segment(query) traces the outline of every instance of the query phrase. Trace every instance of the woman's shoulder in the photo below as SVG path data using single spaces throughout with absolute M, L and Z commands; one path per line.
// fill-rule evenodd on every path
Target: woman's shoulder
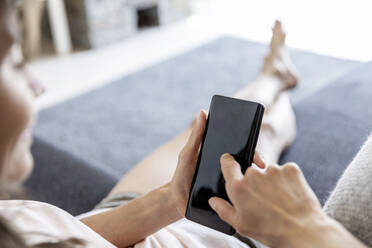
M 10 223 L 22 234 L 27 234 L 25 237 L 29 244 L 34 244 L 42 242 L 51 241 L 47 238 L 53 237 L 57 237 L 60 239 L 67 239 L 72 237 L 87 240 L 89 244 L 90 242 L 104 244 L 104 247 L 114 247 L 96 233 L 73 216 L 61 209 L 48 203 L 26 200 L 0 200 L 0 215 Z

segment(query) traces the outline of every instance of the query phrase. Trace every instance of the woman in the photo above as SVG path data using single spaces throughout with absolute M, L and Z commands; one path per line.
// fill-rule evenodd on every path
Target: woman
M 206 114 L 202 110 L 193 122 L 192 129 L 185 132 L 161 147 L 139 164 L 118 183 L 107 198 L 94 210 L 78 219 L 55 207 L 44 203 L 25 201 L 4 200 L 0 202 L 0 239 L 1 247 L 148 247 L 246 247 L 251 242 L 245 238 L 245 243 L 239 240 L 191 222 L 184 219 L 185 208 L 206 121 Z M 222 219 L 231 224 L 242 236 L 251 237 L 267 245 L 274 247 L 365 247 L 338 223 L 323 212 L 318 201 L 305 180 L 297 165 L 290 163 L 280 167 L 276 165 L 267 165 L 256 153 L 253 165 L 243 176 L 239 165 L 229 153 L 221 156 L 221 164 L 226 183 L 227 192 L 234 206 L 219 198 L 210 198 L 209 203 Z M 0 0 L 0 60 L 1 64 L 0 85 L 0 176 L 3 189 L 19 185 L 28 177 L 32 170 L 32 156 L 30 152 L 31 131 L 35 118 L 32 102 L 42 91 L 40 87 L 28 77 L 21 65 L 13 57 L 11 51 L 14 41 L 7 24 L 9 11 L 4 0 Z M 297 77 L 284 46 L 285 35 L 279 22 L 275 23 L 271 45 L 271 50 L 264 63 L 262 71 L 258 79 L 237 93 L 236 97 L 263 102 L 267 107 L 257 149 L 270 164 L 277 164 L 281 152 L 292 143 L 295 136 L 295 117 L 285 90 L 297 86 Z M 142 196 L 134 197 L 127 192 L 139 192 Z

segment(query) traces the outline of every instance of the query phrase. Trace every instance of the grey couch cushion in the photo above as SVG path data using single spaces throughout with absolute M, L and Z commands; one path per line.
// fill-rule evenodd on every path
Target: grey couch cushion
M 66 210 L 71 214 L 76 215 L 89 211 L 100 201 L 105 197 L 112 188 L 116 182 L 115 178 L 101 170 L 93 167 L 85 161 L 42 140 L 35 138 L 32 148 L 32 152 L 35 160 L 35 167 L 31 178 L 25 183 L 28 190 L 28 194 L 35 200 L 47 202 Z
M 372 109 L 370 106 L 372 103 L 372 62 L 369 62 L 335 81 L 324 89 L 312 95 L 295 105 L 295 111 L 297 116 L 298 126 L 298 134 L 294 143 L 282 158 L 281 162 L 290 161 L 295 161 L 300 165 L 311 186 L 323 204 L 330 192 L 333 188 L 337 180 L 356 154 L 372 130 Z
M 52 203 L 57 203 L 65 209 L 74 213 L 87 210 L 88 204 L 80 206 L 87 196 L 90 207 L 94 199 L 98 202 L 97 193 L 101 197 L 110 185 L 134 165 L 157 147 L 171 138 L 188 126 L 192 117 L 201 108 L 207 108 L 213 94 L 231 95 L 256 77 L 258 73 L 267 50 L 267 45 L 225 37 L 147 69 L 128 76 L 113 83 L 41 112 L 35 135 L 41 143 L 36 142 L 33 150 L 36 156 L 37 169 L 44 170 L 30 179 L 30 186 L 40 195 L 45 195 L 45 200 Z M 317 90 L 331 80 L 359 65 L 361 63 L 327 57 L 291 49 L 291 55 L 302 76 L 301 86 L 292 93 L 293 102 L 298 102 L 312 92 Z M 105 183 L 98 185 L 87 193 L 85 184 L 92 185 L 93 181 L 102 181 L 98 172 L 102 173 Z M 301 125 L 313 125 L 302 121 L 307 116 L 304 109 L 304 113 L 299 113 L 300 133 L 307 129 Z M 54 151 L 61 151 L 62 155 L 56 155 L 52 161 L 45 153 L 50 145 Z M 291 149 L 289 158 L 297 158 Z M 92 173 L 91 176 L 78 179 L 86 173 Z M 67 176 L 71 182 L 67 186 L 64 180 Z M 76 158 L 83 162 L 84 166 L 80 166 Z M 48 176 L 49 170 L 53 176 L 53 180 Z M 66 191 L 61 185 L 71 187 Z M 57 169 L 51 168 L 55 164 L 59 165 Z M 44 185 L 55 184 L 45 189 Z M 62 170 L 66 162 L 68 167 Z

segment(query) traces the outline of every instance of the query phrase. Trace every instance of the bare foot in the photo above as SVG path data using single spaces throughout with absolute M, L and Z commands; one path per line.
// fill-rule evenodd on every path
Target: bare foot
M 273 105 L 279 96 L 288 89 L 293 88 L 298 84 L 298 74 L 296 69 L 290 59 L 288 51 L 285 46 L 285 39 L 286 35 L 282 28 L 281 22 L 276 21 L 273 29 L 273 33 L 269 53 L 265 59 L 261 73 L 255 81 L 247 85 L 236 93 L 234 96 L 237 98 L 259 102 L 266 106 L 266 112 L 269 112 L 271 105 Z
M 293 88 L 297 85 L 298 81 L 298 72 L 291 60 L 287 49 L 285 43 L 286 34 L 283 30 L 282 25 L 280 21 L 276 21 L 272 30 L 273 34 L 270 46 L 271 49 L 269 53 L 266 57 L 264 63 L 261 73 L 264 75 L 272 76 L 276 76 L 280 78 L 283 83 L 283 90 Z

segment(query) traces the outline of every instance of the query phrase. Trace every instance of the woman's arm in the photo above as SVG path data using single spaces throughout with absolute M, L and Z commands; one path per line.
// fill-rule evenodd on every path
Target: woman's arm
M 288 248 L 301 247 L 305 248 L 315 247 L 342 248 L 340 247 L 366 248 L 363 244 L 349 233 L 343 226 L 326 215 L 321 208 L 318 200 L 306 181 L 301 171 L 296 164 L 290 163 L 280 167 L 276 165 L 269 166 L 264 170 L 253 167 L 249 168 L 243 176 L 240 166 L 231 155 L 226 154 L 221 157 L 222 170 L 226 183 L 226 188 L 231 204 L 220 198 L 214 197 L 209 200 L 211 206 L 221 218 L 233 226 L 242 235 L 251 237 L 271 247 L 284 247 Z
M 134 244 L 143 239 L 147 236 L 172 223 L 181 218 L 176 209 L 176 206 L 173 200 L 170 196 L 170 185 L 166 185 L 143 196 L 131 201 L 124 205 L 116 208 L 110 211 L 106 212 L 83 219 L 82 222 L 89 226 L 103 237 L 118 247 L 126 247 Z
M 311 248 L 316 247 L 339 248 L 347 248 L 351 247 L 356 248 L 368 248 L 358 240 L 339 223 L 331 218 L 322 213 L 318 215 L 313 217 L 306 225 L 299 225 L 297 230 L 292 228 L 288 232 L 286 239 L 282 243 L 282 247 L 288 247 L 286 248 L 295 247 Z
M 110 242 L 119 247 L 126 247 L 134 244 L 140 241 L 149 235 L 172 223 L 183 217 L 185 212 L 190 188 L 196 165 L 197 160 L 206 122 L 206 115 L 204 111 L 201 111 L 193 124 L 192 132 L 186 144 L 179 155 L 178 163 L 176 171 L 170 183 L 122 206 L 107 212 L 82 219 L 82 222 L 87 225 Z

